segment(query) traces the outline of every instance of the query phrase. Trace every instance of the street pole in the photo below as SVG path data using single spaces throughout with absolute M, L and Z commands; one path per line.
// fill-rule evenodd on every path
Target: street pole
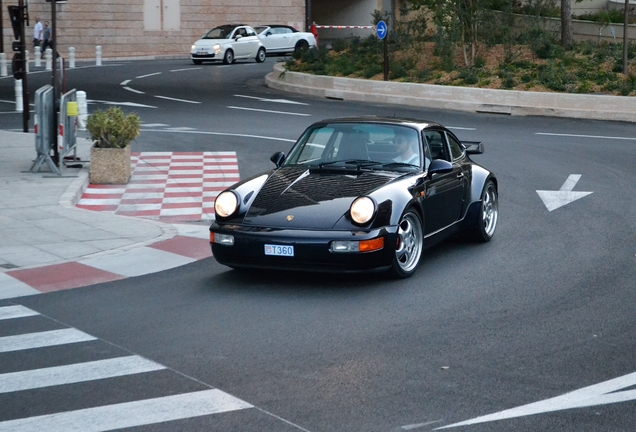
M 629 11 L 629 0 L 625 0 L 624 7 L 624 16 L 623 39 L 623 74 L 627 75 L 629 71 L 628 62 L 628 45 Z
M 24 64 L 24 68 L 25 72 L 22 81 L 23 112 L 22 114 L 23 122 L 23 132 L 27 133 L 29 131 L 30 107 L 29 102 L 28 83 L 26 69 L 26 43 L 25 22 L 27 18 L 26 8 L 24 4 L 24 0 L 19 0 L 19 5 L 21 16 L 20 22 L 22 39 L 20 42 L 20 51 Z
M 52 43 L 51 45 L 53 62 L 52 69 L 52 80 L 54 103 L 54 108 L 52 114 L 53 118 L 51 124 L 56 125 L 54 128 L 55 132 L 55 138 L 53 142 L 54 153 L 53 160 L 59 168 L 63 162 L 59 160 L 59 154 L 57 142 L 57 126 L 58 122 L 57 121 L 59 109 L 59 98 L 58 94 L 59 90 L 56 80 L 56 71 L 58 63 L 56 45 L 57 38 L 56 25 L 56 0 L 51 0 L 51 19 L 52 25 L 51 29 Z

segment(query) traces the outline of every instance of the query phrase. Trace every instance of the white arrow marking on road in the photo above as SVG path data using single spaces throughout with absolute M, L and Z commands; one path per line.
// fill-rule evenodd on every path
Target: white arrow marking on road
M 519 417 L 564 410 L 631 401 L 636 399 L 636 390 L 631 390 L 616 392 L 618 390 L 636 385 L 636 373 L 632 373 L 627 375 L 581 389 L 553 398 L 537 402 L 465 421 L 438 428 L 436 430 L 456 427 Z
M 558 208 L 566 205 L 574 201 L 593 193 L 594 192 L 574 192 L 573 189 L 581 177 L 581 174 L 571 174 L 560 189 L 559 191 L 554 191 L 538 190 L 536 191 L 549 211 L 552 211 Z
M 236 96 L 234 97 L 247 98 L 257 100 L 263 102 L 281 103 L 286 104 L 305 105 L 309 105 L 306 103 L 298 102 L 285 99 L 271 99 L 252 96 L 242 95 L 237 95 L 239 94 L 233 96 Z

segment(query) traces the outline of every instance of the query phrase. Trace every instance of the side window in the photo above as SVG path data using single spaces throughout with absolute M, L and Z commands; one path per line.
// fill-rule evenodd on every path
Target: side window
M 246 32 L 247 36 L 256 36 L 256 33 L 250 29 L 246 29 Z
M 463 146 L 451 135 L 450 134 L 446 134 L 450 147 L 453 160 L 457 159 L 463 156 L 464 152 Z
M 429 131 L 425 131 L 425 135 L 429 145 L 431 158 L 433 159 L 438 159 L 449 160 L 444 143 L 444 140 L 441 131 L 431 130 Z

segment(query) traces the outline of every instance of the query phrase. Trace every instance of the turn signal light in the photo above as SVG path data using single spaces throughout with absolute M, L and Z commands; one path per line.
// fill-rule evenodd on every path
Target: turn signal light
M 359 251 L 362 252 L 369 252 L 379 250 L 383 248 L 384 244 L 384 239 L 385 238 L 381 237 L 376 239 L 360 241 L 359 244 Z

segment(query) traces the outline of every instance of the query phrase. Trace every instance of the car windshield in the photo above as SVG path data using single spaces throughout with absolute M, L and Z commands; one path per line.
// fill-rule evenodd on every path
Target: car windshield
M 234 29 L 234 27 L 223 26 L 225 27 L 217 27 L 212 29 L 205 34 L 202 39 L 225 39 L 229 37 Z
M 264 26 L 258 26 L 254 27 L 254 31 L 255 30 L 257 34 L 261 34 L 264 30 L 268 29 L 270 27 Z
M 284 162 L 285 166 L 302 165 L 312 168 L 335 168 L 378 169 L 399 171 L 421 169 L 421 146 L 417 130 L 405 126 L 388 124 L 372 123 L 350 123 L 331 123 L 315 125 L 305 131 Z

